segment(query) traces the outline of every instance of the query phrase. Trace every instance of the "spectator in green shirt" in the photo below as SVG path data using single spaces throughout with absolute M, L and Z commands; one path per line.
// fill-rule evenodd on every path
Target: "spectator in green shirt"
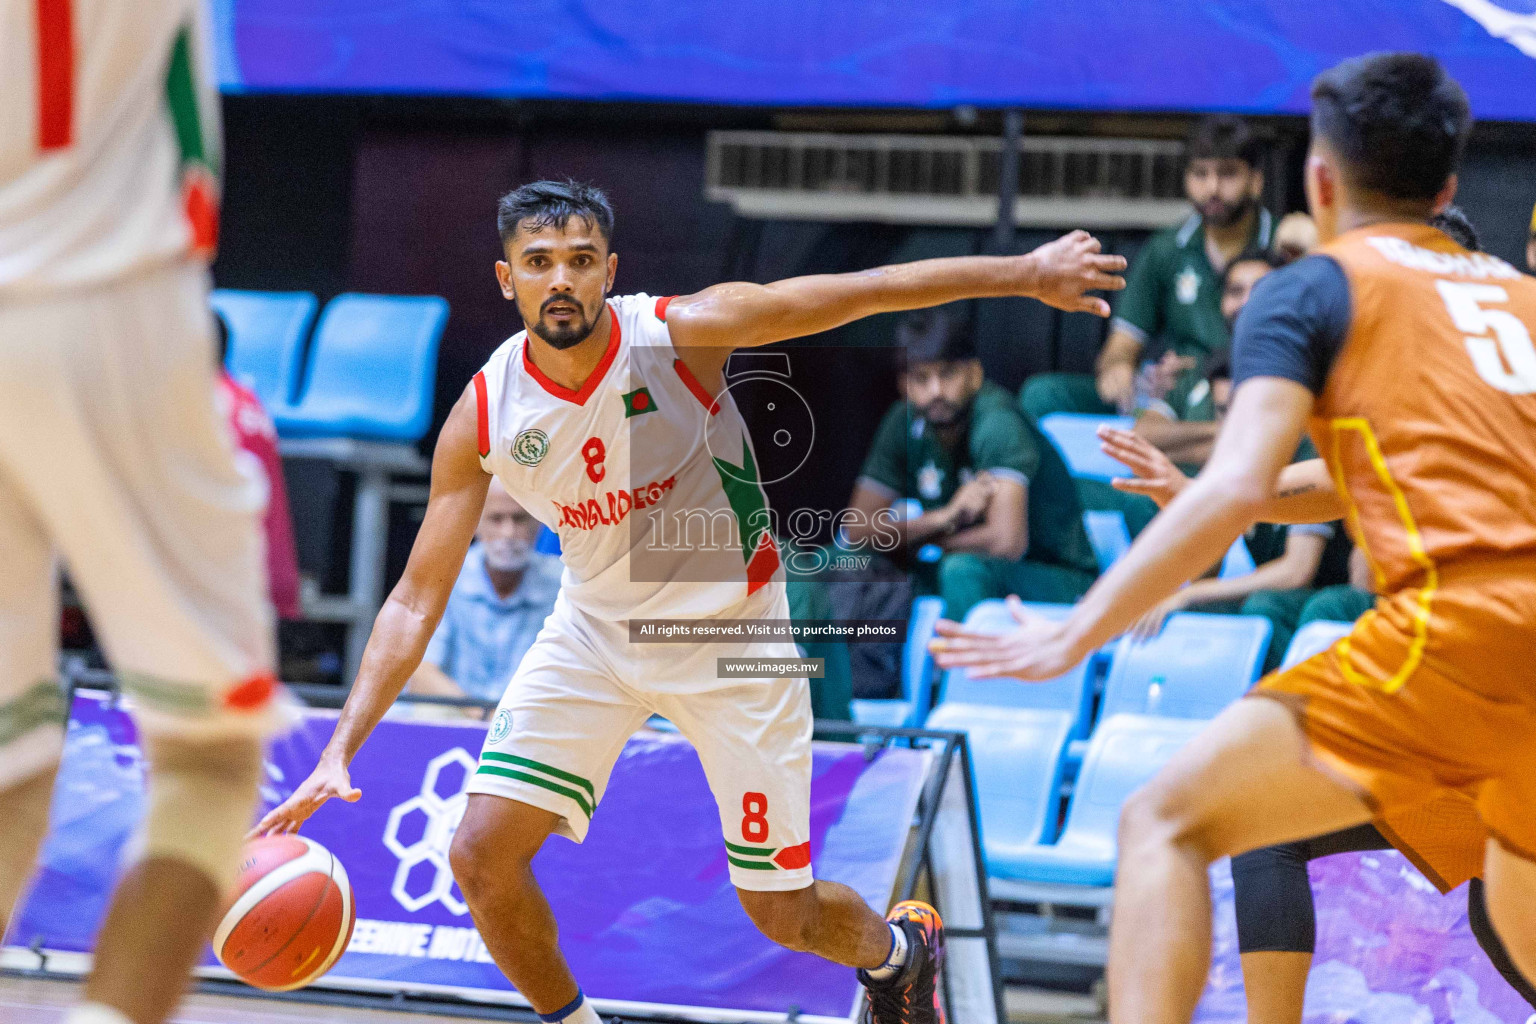
M 1135 430 L 1180 465 L 1197 468 L 1203 465 L 1209 456 L 1231 391 L 1230 349 L 1224 348 L 1208 357 L 1205 374 L 1182 379 L 1167 395 L 1153 399 L 1138 412 Z M 1230 329 L 1258 281 L 1284 263 L 1283 258 L 1269 250 L 1249 250 L 1232 260 L 1220 281 L 1220 307 L 1224 320 Z
M 1245 250 L 1270 248 L 1273 218 L 1258 203 L 1263 189 L 1262 142 L 1240 118 L 1216 115 L 1199 121 L 1188 143 L 1184 188 L 1196 211 L 1183 223 L 1152 234 L 1132 264 L 1093 377 L 1083 374 L 1044 374 L 1027 380 L 1020 397 L 1024 410 L 1036 419 L 1053 412 L 1127 414 L 1133 409 L 1138 365 L 1147 346 L 1161 337 L 1169 355 L 1156 365 L 1163 380 L 1160 390 L 1167 391 L 1173 377 L 1187 373 L 1198 379 L 1206 356 L 1228 344 L 1229 333 L 1219 305 L 1220 277 L 1230 261 Z
M 854 489 L 844 532 L 849 544 L 895 548 L 887 553 L 901 558 L 932 544 L 942 553 L 935 567 L 908 558 L 918 579 L 946 599 L 946 616 L 959 620 L 979 601 L 1016 592 L 1026 600 L 1071 603 L 1085 591 L 1096 575 L 1096 564 L 1071 478 L 1058 453 L 1018 411 L 1008 391 L 984 379 L 968 320 L 951 306 L 909 313 L 898 330 L 905 400 L 895 404 L 883 420 Z M 876 522 L 900 499 L 915 501 L 919 510 L 886 526 Z

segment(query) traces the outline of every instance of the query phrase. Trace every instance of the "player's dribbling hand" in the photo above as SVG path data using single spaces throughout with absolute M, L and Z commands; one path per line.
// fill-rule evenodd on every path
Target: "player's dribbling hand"
M 943 669 L 964 668 L 972 678 L 1014 677 L 1026 681 L 1050 680 L 1064 674 L 1085 655 L 1074 650 L 1067 638 L 1064 623 L 1047 619 L 1026 611 L 1017 597 L 1010 596 L 1006 602 L 1017 624 L 1013 630 L 999 634 L 976 633 L 950 620 L 941 620 L 935 629 L 940 636 L 929 644 L 937 665 Z
M 1115 291 L 1125 288 L 1125 280 L 1120 274 L 1128 267 L 1124 256 L 1103 254 L 1100 241 L 1085 231 L 1077 230 L 1033 250 L 1025 259 L 1032 260 L 1037 277 L 1030 295 L 1047 305 L 1070 312 L 1085 312 L 1107 318 L 1111 311 L 1106 299 L 1087 295 L 1091 291 Z
M 329 799 L 338 798 L 348 802 L 357 802 L 362 792 L 351 785 L 347 767 L 339 761 L 323 756 L 311 774 L 293 793 L 289 798 L 266 814 L 251 831 L 247 838 L 295 832 L 316 811 Z
M 1110 482 L 1114 488 L 1123 492 L 1146 495 L 1160 507 L 1164 507 L 1188 485 L 1190 480 L 1164 453 L 1142 437 L 1131 431 L 1101 425 L 1097 431 L 1102 451 L 1131 469 L 1135 476 L 1115 478 Z

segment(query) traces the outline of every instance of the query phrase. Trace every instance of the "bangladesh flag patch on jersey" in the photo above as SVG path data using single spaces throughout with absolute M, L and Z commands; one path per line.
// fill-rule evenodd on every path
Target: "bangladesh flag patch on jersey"
M 625 419 L 646 413 L 656 411 L 657 405 L 647 387 L 641 387 L 622 396 L 625 409 Z

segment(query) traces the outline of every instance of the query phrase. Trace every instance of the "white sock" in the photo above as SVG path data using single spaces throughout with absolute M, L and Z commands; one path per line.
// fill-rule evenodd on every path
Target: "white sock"
M 133 1024 L 130 1020 L 118 1010 L 101 1003 L 83 1003 L 70 1010 L 64 1019 L 63 1024 Z
M 539 1014 L 540 1020 L 548 1024 L 602 1024 L 601 1020 L 582 992 L 578 991 L 576 1000 L 552 1014 Z
M 892 938 L 891 949 L 884 963 L 876 968 L 866 971 L 866 975 L 873 981 L 886 981 L 895 977 L 907 963 L 908 943 L 905 931 L 895 924 L 888 923 Z

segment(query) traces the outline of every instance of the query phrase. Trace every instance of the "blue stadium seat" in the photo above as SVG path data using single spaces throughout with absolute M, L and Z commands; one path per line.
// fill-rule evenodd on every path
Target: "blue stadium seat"
M 1103 721 L 1096 729 L 1074 789 L 1067 821 L 1056 844 L 1033 846 L 997 874 L 1001 877 L 1037 882 L 1098 886 L 1113 884 L 1117 850 L 1116 838 L 1120 811 L 1126 798 L 1155 774 L 1180 747 L 1207 725 L 1203 720 L 1120 714 Z
M 1097 726 L 1091 738 L 1073 793 L 1065 826 L 1057 843 L 1019 849 L 1011 861 L 997 865 L 997 876 L 1034 882 L 1102 886 L 1113 884 L 1119 811 L 1125 799 L 1151 776 L 1216 713 L 1246 692 L 1258 675 L 1269 640 L 1271 624 L 1261 617 L 1179 613 L 1171 617 L 1158 637 L 1142 643 L 1122 638 L 1114 656 Z
M 343 294 L 332 300 L 322 313 L 312 342 L 308 378 L 296 406 L 285 414 L 273 416 L 281 433 L 291 437 L 343 437 L 410 443 L 423 437 L 431 421 L 438 345 L 448 316 L 448 303 L 440 297 Z
M 1132 539 L 1123 513 L 1116 510 L 1086 510 L 1083 514 L 1084 525 L 1096 556 L 1100 572 L 1106 571 L 1131 547 Z
M 1288 668 L 1328 649 L 1339 639 L 1351 631 L 1354 623 L 1338 621 L 1316 620 L 1306 624 L 1297 631 L 1287 649 L 1281 667 Z
M 561 543 L 558 534 L 547 526 L 541 526 L 535 545 L 535 551 L 541 554 L 560 555 L 562 551 Z
M 294 399 L 299 386 L 305 341 L 318 307 L 317 297 L 307 292 L 269 292 L 220 289 L 212 293 L 210 302 L 229 327 L 229 344 L 225 362 L 230 374 L 239 382 L 253 391 L 270 412 L 277 413 L 287 409 Z
M 1135 424 L 1129 417 L 1110 417 L 1072 413 L 1054 413 L 1041 418 L 1038 426 L 1057 447 L 1073 476 L 1102 480 L 1131 475 L 1130 470 L 1120 462 L 1103 453 L 1096 435 L 1097 428 L 1103 424 L 1129 429 Z
M 912 606 L 902 662 L 902 697 L 898 699 L 856 699 L 851 702 L 853 719 L 858 724 L 899 728 L 919 725 L 926 718 L 931 705 L 934 667 L 928 645 L 934 634 L 935 625 L 942 615 L 944 603 L 940 597 L 917 597 Z
M 1027 851 L 1053 837 L 1069 742 L 1085 729 L 1091 695 L 1091 659 L 1087 659 L 1062 677 L 1038 684 L 1008 679 L 972 679 L 958 669 L 947 674 L 942 702 L 927 719 L 928 728 L 967 733 L 983 829 L 984 852 L 991 872 L 1003 875 L 1021 851 Z M 1002 601 L 988 601 L 976 606 L 966 620 L 967 627 L 988 632 L 1012 628 L 1014 621 Z M 1068 614 L 1069 606 L 1030 605 L 1037 613 L 1058 617 Z
M 1257 567 L 1244 537 L 1239 536 L 1233 543 L 1223 557 L 1218 575 L 1222 579 L 1238 578 L 1252 573 Z
M 1161 632 L 1147 642 L 1122 637 L 1111 664 L 1100 714 L 1101 720 L 1122 713 L 1152 715 L 1169 718 L 1209 719 L 1246 692 L 1257 677 L 1266 654 L 1272 626 L 1266 618 L 1254 616 L 1178 613 L 1169 617 Z

